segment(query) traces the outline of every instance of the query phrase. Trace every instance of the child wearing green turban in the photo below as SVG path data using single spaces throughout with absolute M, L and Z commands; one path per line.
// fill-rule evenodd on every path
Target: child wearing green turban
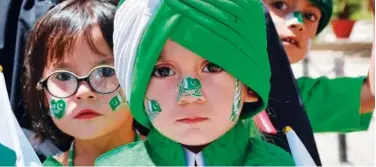
M 291 155 L 278 147 L 256 138 L 250 138 L 245 126 L 241 120 L 252 117 L 267 106 L 270 87 L 270 69 L 267 52 L 265 24 L 262 6 L 260 0 L 128 0 L 122 1 L 115 16 L 114 39 L 115 69 L 121 86 L 124 90 L 134 118 L 150 130 L 147 140 L 133 143 L 114 150 L 98 158 L 95 165 L 110 166 L 220 166 L 273 166 L 277 165 L 288 166 L 294 165 Z

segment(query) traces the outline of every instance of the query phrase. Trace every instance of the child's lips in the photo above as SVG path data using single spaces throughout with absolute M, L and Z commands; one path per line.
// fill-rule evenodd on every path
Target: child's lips
M 89 109 L 85 109 L 83 110 L 82 110 L 73 118 L 78 119 L 91 119 L 99 116 L 102 115 L 97 112 L 93 110 Z
M 285 37 L 281 38 L 281 41 L 283 44 L 292 45 L 298 48 L 300 48 L 300 44 L 297 38 L 290 36 L 289 37 Z
M 177 120 L 179 122 L 185 123 L 188 124 L 193 124 L 202 122 L 208 120 L 208 118 L 202 117 L 188 117 L 186 118 L 185 118 Z

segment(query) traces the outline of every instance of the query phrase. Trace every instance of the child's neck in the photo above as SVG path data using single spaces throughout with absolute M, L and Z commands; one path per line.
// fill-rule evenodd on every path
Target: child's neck
M 132 127 L 133 119 L 129 119 L 126 123 L 116 130 L 110 133 L 98 138 L 91 140 L 87 140 L 75 139 L 75 147 L 74 154 L 75 152 L 74 163 L 75 166 L 94 166 L 94 162 L 96 158 L 112 149 L 116 148 L 122 145 L 130 143 L 134 141 L 136 135 Z

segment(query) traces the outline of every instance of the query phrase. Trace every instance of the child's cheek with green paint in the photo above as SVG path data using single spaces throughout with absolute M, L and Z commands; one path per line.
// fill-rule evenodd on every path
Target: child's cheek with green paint
M 151 100 L 147 98 L 146 99 L 146 104 L 145 108 L 146 112 L 149 117 L 150 120 L 153 121 L 154 121 L 157 116 L 159 115 L 162 110 L 159 103 L 155 100 Z
M 125 103 L 125 99 L 122 96 L 120 92 L 119 92 L 115 94 L 116 95 L 112 97 L 109 102 L 108 101 L 109 106 L 113 112 L 114 112 L 118 111 L 121 105 L 121 104 Z
M 58 119 L 62 119 L 64 116 L 66 112 L 67 106 L 67 102 L 63 99 L 51 99 L 49 103 L 50 108 L 50 112 L 51 116 L 52 116 Z
M 242 100 L 241 102 L 242 92 L 242 88 L 243 86 L 240 81 L 236 80 L 235 81 L 235 90 L 233 99 L 232 108 L 230 119 L 233 123 L 235 121 L 239 114 L 240 114 L 242 105 L 241 106 Z

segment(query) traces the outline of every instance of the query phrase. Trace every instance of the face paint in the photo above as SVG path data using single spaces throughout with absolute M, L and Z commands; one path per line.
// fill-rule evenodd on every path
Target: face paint
M 231 121 L 235 121 L 237 117 L 240 113 L 241 109 L 241 95 L 242 89 L 242 85 L 236 78 L 235 83 L 235 91 L 233 99 L 232 110 L 230 119 Z
M 146 111 L 149 116 L 150 120 L 153 121 L 158 115 L 161 111 L 162 111 L 160 106 L 158 102 L 154 100 L 152 100 L 146 99 L 147 103 L 145 109 L 146 107 Z
M 111 99 L 109 102 L 109 105 L 112 110 L 112 111 L 116 111 L 119 107 L 123 101 L 123 99 L 120 93 L 118 93 L 112 98 Z
M 66 109 L 66 105 L 67 107 L 65 100 L 61 99 L 55 100 L 57 99 L 52 99 L 50 102 L 50 108 L 51 116 L 52 114 L 55 118 L 60 119 L 64 116 Z
M 304 20 L 302 16 L 302 13 L 300 12 L 294 11 L 296 12 L 290 13 L 285 17 L 286 21 L 285 23 L 287 27 L 290 27 L 291 25 L 298 24 L 303 24 Z
M 204 99 L 202 91 L 202 86 L 199 80 L 195 78 L 189 77 L 187 77 L 182 80 L 179 85 L 179 90 L 177 100 L 178 104 L 182 104 L 188 101 L 197 100 L 201 101 L 204 100 Z

